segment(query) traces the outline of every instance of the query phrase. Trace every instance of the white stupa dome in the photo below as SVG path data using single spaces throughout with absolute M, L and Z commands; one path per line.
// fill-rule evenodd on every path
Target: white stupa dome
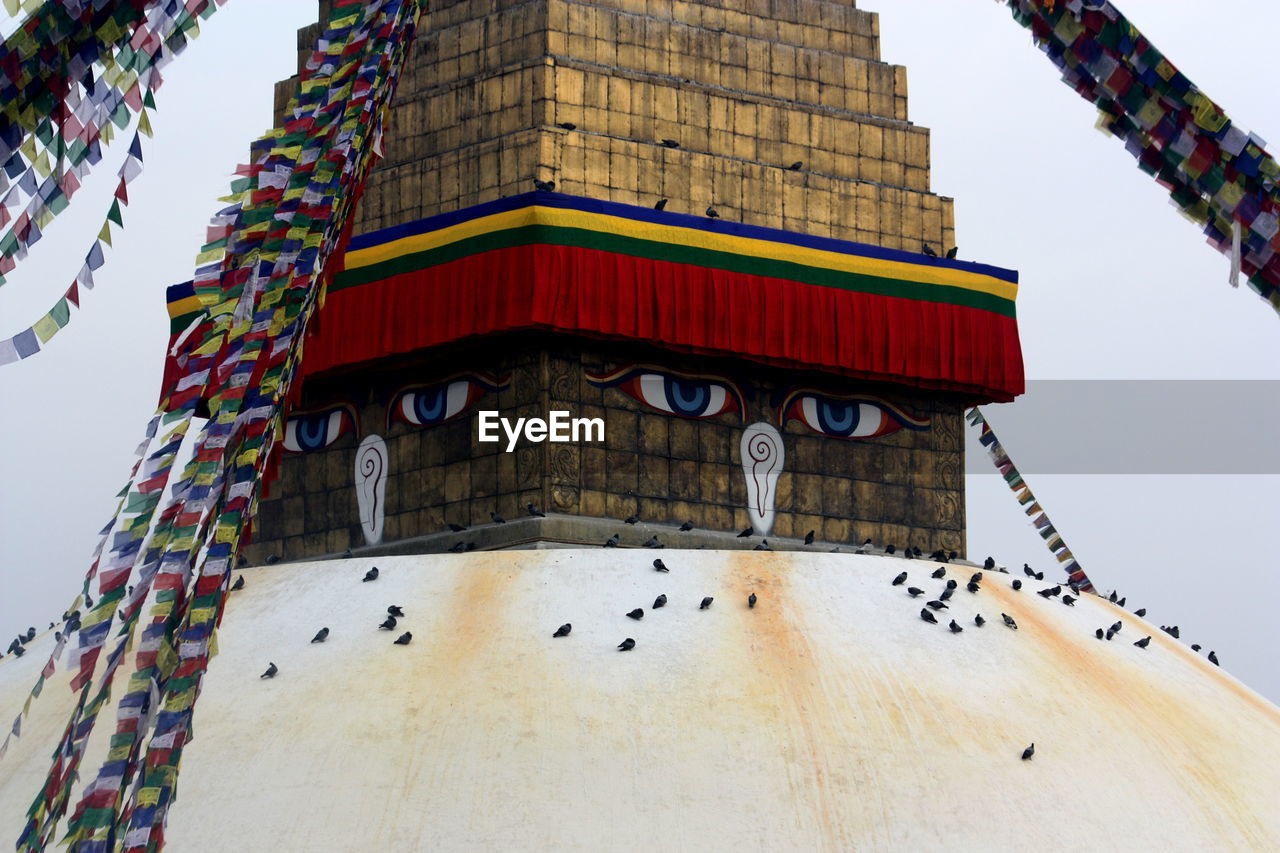
M 505 551 L 282 564 L 245 571 L 246 587 L 230 599 L 197 709 L 166 836 L 174 851 L 317 850 L 801 851 L 896 850 L 1280 850 L 1280 710 L 1164 632 L 1098 597 L 1086 595 L 1073 607 L 1010 587 L 1011 576 L 988 571 L 976 595 L 964 590 L 973 567 L 948 566 L 959 586 L 937 625 L 924 623 L 905 586 L 940 592 L 930 561 L 814 553 L 582 549 Z M 0 828 L 16 841 L 72 702 L 62 670 L 40 696 L 0 766 Z M 0 660 L 0 720 L 14 718 L 52 647 L 51 632 L 32 643 L 28 656 Z M 104 712 L 80 775 L 94 777 L 115 709 Z M 406 611 L 395 631 L 377 629 L 391 603 Z M 1110 643 L 1093 634 L 1119 619 L 1124 627 Z M 373 563 L 381 570 L 377 582 L 360 582 Z M 258 678 L 271 661 L 280 669 L 274 680 Z M 309 642 L 320 627 L 331 629 L 326 643 Z M 391 642 L 406 629 L 414 636 L 407 647 Z M 668 575 L 652 570 L 655 555 L 671 567 Z M 568 638 L 551 635 L 565 621 L 574 626 Z M 658 593 L 669 596 L 665 609 L 650 609 Z M 626 636 L 636 639 L 634 651 L 615 649 Z M 906 569 L 907 585 L 889 582 Z

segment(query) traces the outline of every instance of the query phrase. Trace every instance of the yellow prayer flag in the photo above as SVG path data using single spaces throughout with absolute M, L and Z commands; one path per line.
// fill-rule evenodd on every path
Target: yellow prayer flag
M 51 315 L 51 314 L 47 314 L 34 324 L 33 328 L 37 336 L 42 344 L 46 343 L 61 329 Z

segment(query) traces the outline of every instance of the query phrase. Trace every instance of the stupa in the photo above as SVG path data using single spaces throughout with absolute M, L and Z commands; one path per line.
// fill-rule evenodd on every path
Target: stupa
M 219 633 L 165 837 L 172 850 L 578 850 L 1273 849 L 1280 846 L 1280 710 L 1143 620 L 1092 594 L 1067 607 L 965 559 L 962 411 L 977 403 L 1012 400 L 1024 389 L 1015 313 L 1016 273 L 947 256 L 956 243 L 951 201 L 930 191 L 928 131 L 908 121 L 905 70 L 880 60 L 876 14 L 828 0 L 466 0 L 435 5 L 422 22 L 351 237 L 309 337 L 279 459 Z M 56 677 L 0 769 L 0 825 L 17 833 L 71 703 Z M 35 676 L 39 655 L 0 662 L 0 719 Z M 200 313 L 181 285 L 170 292 L 174 358 Z M 550 421 L 546 432 L 484 440 L 488 418 Z M 550 441 L 557 411 L 567 413 L 567 441 Z M 404 611 L 391 630 L 378 629 L 393 605 Z M 166 386 L 167 400 L 201 391 Z M 1093 631 L 1120 621 L 1111 642 Z

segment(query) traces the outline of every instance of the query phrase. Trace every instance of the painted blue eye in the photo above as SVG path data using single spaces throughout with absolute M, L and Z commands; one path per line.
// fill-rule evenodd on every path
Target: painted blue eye
M 399 397 L 394 409 L 398 418 L 417 426 L 427 426 L 441 423 L 461 413 L 473 400 L 484 394 L 484 389 L 476 388 L 470 380 L 460 379 L 403 392 Z
M 900 408 L 887 401 L 872 397 L 838 398 L 807 390 L 790 393 L 779 408 L 779 425 L 791 419 L 800 421 L 816 432 L 831 437 L 849 439 L 866 439 L 884 436 L 903 428 L 924 429 L 928 427 L 928 419 L 915 418 Z
M 332 444 L 342 436 L 354 430 L 354 420 L 349 410 L 341 407 L 321 412 L 295 415 L 287 420 L 284 433 L 283 443 L 286 450 L 295 453 L 307 452 L 321 449 Z
M 406 395 L 403 402 L 412 409 L 411 414 L 413 420 L 420 424 L 426 424 L 435 423 L 444 419 L 449 407 L 449 394 L 447 386 L 437 386 L 431 389 Z
M 827 400 L 820 400 L 814 407 L 814 415 L 822 431 L 834 435 L 851 435 L 857 432 L 858 426 L 863 419 L 862 414 L 863 404 L 844 402 L 834 402 Z M 881 411 L 873 409 L 873 417 L 878 427 L 881 417 Z M 867 405 L 868 410 L 873 408 Z
M 395 395 L 392 404 L 388 410 L 388 426 L 394 421 L 401 421 L 416 426 L 431 426 L 445 422 L 457 417 L 471 408 L 485 394 L 504 389 L 508 378 L 482 373 L 456 374 L 447 379 L 430 384 L 405 388 Z
M 587 374 L 588 382 L 598 387 L 614 387 L 636 400 L 658 410 L 681 417 L 702 419 L 715 417 L 730 412 L 742 412 L 741 393 L 728 379 L 683 374 L 645 365 L 623 367 L 603 375 Z

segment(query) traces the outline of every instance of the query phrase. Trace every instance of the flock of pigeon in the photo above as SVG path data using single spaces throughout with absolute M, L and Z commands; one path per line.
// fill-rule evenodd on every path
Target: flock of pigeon
M 862 554 L 878 552 L 888 555 L 898 554 L 907 559 L 925 558 L 924 552 L 919 548 L 906 547 L 900 553 L 894 544 L 890 544 L 879 550 L 868 538 L 863 544 L 855 549 L 855 553 Z M 940 562 L 949 562 L 958 558 L 958 552 L 939 549 L 928 555 L 930 559 Z M 469 552 L 475 550 L 476 542 L 460 540 L 446 550 L 453 553 Z M 656 534 L 638 545 L 643 548 L 660 549 L 667 547 Z M 547 514 L 531 502 L 526 502 L 525 509 L 528 517 L 545 518 Z M 601 543 L 603 547 L 623 547 L 621 533 L 615 533 Z M 447 527 L 453 534 L 470 530 L 469 526 L 448 522 Z M 507 524 L 507 519 L 494 510 L 489 513 L 492 524 Z M 737 538 L 748 538 L 757 534 L 751 525 L 737 533 Z M 816 539 L 816 530 L 809 530 L 803 538 L 804 545 L 813 545 Z M 633 514 L 622 520 L 625 525 L 636 525 L 643 519 L 637 514 Z M 695 529 L 693 521 L 685 521 L 677 528 L 679 532 L 689 532 Z M 772 550 L 766 537 L 752 548 L 758 551 Z M 268 564 L 278 561 L 279 557 L 267 557 Z M 840 552 L 840 546 L 830 548 L 830 552 Z M 343 556 L 352 557 L 349 548 Z
M 572 632 L 572 623 L 564 623 L 552 634 L 553 638 L 566 637 Z M 627 637 L 616 647 L 620 651 L 630 651 L 636 647 L 635 638 Z M 645 612 L 643 608 L 637 607 L 625 614 L 626 617 L 638 622 L 644 618 Z M 655 610 L 663 608 L 668 604 L 667 594 L 660 594 L 655 598 L 651 609 Z M 656 572 L 668 574 L 670 570 L 662 559 L 658 558 L 653 561 L 653 567 Z M 706 610 L 710 608 L 714 600 L 714 596 L 705 596 L 700 601 L 699 610 Z M 759 599 L 756 593 L 752 591 L 747 598 L 747 609 L 754 609 Z
M 399 624 L 398 620 L 404 618 L 405 614 L 401 606 L 397 605 L 389 605 L 386 609 L 386 618 L 377 626 L 377 630 L 395 631 Z M 330 634 L 330 629 L 326 626 L 320 628 L 309 642 L 313 644 L 326 642 Z M 278 666 L 273 662 L 269 662 L 269 667 L 261 674 L 260 679 L 272 679 L 280 672 Z M 412 642 L 412 633 L 406 630 L 394 640 L 393 645 L 406 646 Z M 361 582 L 366 583 L 376 581 L 380 574 L 378 567 L 372 566 L 362 578 Z M 231 589 L 239 590 L 244 588 L 244 578 L 241 574 Z
M 943 588 L 920 609 L 920 619 L 931 624 L 939 624 L 939 614 L 951 612 L 949 603 L 959 586 L 957 579 L 947 577 L 947 564 L 958 558 L 956 551 L 935 550 L 927 559 L 940 565 L 929 574 L 932 580 L 945 580 Z M 1064 606 L 1074 606 L 1080 594 L 1078 586 L 1069 577 L 1064 583 L 1075 595 L 1064 593 L 1062 582 L 1036 591 L 1045 600 L 1058 598 Z M 978 595 L 985 577 L 984 572 L 1008 573 L 988 555 L 982 569 L 971 574 L 964 587 L 970 595 Z M 24 646 L 36 637 L 36 628 L 30 627 L 26 633 L 17 635 L 6 652 L 19 657 L 26 652 Z M 384 620 L 376 627 L 380 630 L 395 631 L 404 615 L 400 606 L 390 605 Z M 879 550 L 869 538 L 855 550 L 859 555 L 877 551 L 886 556 L 898 555 L 898 550 L 892 543 Z M 1122 620 L 1118 620 L 1107 628 L 1098 627 L 1094 633 L 1098 640 L 1111 641 L 1123 628 Z M 81 614 L 78 610 L 64 615 L 66 634 L 79 628 Z M 926 558 L 919 547 L 906 547 L 899 554 L 905 560 Z M 1024 564 L 1023 571 L 1027 578 L 1043 583 L 1045 575 Z M 568 637 L 572 630 L 571 623 L 564 623 L 553 632 L 552 638 Z M 636 646 L 636 639 L 627 636 L 616 648 L 620 651 L 632 651 Z M 412 640 L 412 633 L 406 630 L 394 640 L 394 645 L 407 646 Z M 324 643 L 329 635 L 329 627 L 321 627 L 310 643 Z M 377 581 L 380 570 L 375 565 L 361 578 L 364 583 Z M 448 550 L 455 552 L 473 551 L 475 542 L 460 542 Z M 645 617 L 645 610 L 638 606 L 624 615 L 637 622 Z M 261 679 L 273 679 L 280 671 L 274 662 L 270 662 Z M 525 508 L 530 517 L 545 517 L 545 513 L 530 501 Z M 894 586 L 904 586 L 911 576 L 903 570 L 891 581 Z M 913 599 L 928 594 L 917 586 L 906 586 L 905 592 Z M 1013 617 L 1001 612 L 1002 623 L 1011 631 L 1019 627 Z M 950 617 L 947 627 L 952 634 L 962 633 L 965 627 Z M 603 547 L 619 547 L 622 538 L 616 533 L 603 543 Z M 653 569 L 662 574 L 670 571 L 661 558 L 653 560 Z M 662 609 L 669 601 L 663 593 L 654 600 L 651 609 Z M 1107 599 L 1123 608 L 1127 602 L 1113 590 Z M 987 621 L 981 613 L 975 613 L 972 624 L 981 629 Z M 1175 638 L 1181 638 L 1178 625 L 1160 628 Z M 655 535 L 641 547 L 665 548 Z M 240 575 L 229 589 L 235 592 L 244 588 L 244 576 Z M 700 601 L 699 610 L 709 609 L 715 598 L 707 596 Z M 1133 642 L 1134 646 L 1145 649 L 1149 646 L 1151 635 Z M 1022 760 L 1029 760 L 1035 753 L 1034 742 L 1023 751 Z M 754 609 L 759 599 L 753 591 L 747 598 L 747 608 Z M 506 521 L 497 511 L 489 513 L 493 523 L 503 525 Z M 1011 588 L 1019 592 L 1023 587 L 1022 579 L 1013 578 Z M 738 534 L 739 539 L 754 535 L 754 528 L 748 527 Z M 633 525 L 641 521 L 637 514 L 624 519 L 624 524 Z M 678 528 L 682 533 L 694 530 L 692 522 L 687 521 Z M 1211 650 L 1206 658 L 1215 665 L 1220 665 L 1216 653 Z M 451 532 L 464 532 L 468 527 L 449 523 Z M 814 543 L 815 531 L 810 530 L 804 540 L 806 545 Z M 753 550 L 770 550 L 766 539 L 755 546 Z M 1145 617 L 1146 609 L 1134 610 L 1136 616 Z M 1196 653 L 1202 649 L 1198 643 L 1190 646 Z M 279 561 L 268 557 L 267 564 Z
M 959 585 L 956 579 L 946 579 L 943 589 L 920 610 L 920 619 L 931 624 L 939 624 L 938 613 L 950 610 L 949 602 Z M 1076 583 L 1069 578 L 1064 583 L 1076 596 L 1063 592 L 1063 583 L 1037 590 L 1037 594 L 1048 600 L 1058 597 L 1064 606 L 1074 606 L 1081 593 Z M 993 557 L 987 556 L 982 570 L 974 572 L 966 582 L 966 590 L 973 595 L 980 593 L 985 571 L 995 571 L 1007 574 L 1007 570 L 997 566 Z M 1096 629 L 1095 635 L 1098 640 L 1111 641 L 1124 627 L 1121 619 L 1108 627 Z M 1022 571 L 1027 578 L 1044 582 L 1044 573 L 1035 571 L 1025 562 Z M 912 599 L 927 595 L 926 591 L 915 586 L 907 586 L 905 591 Z M 909 579 L 909 573 L 903 570 L 890 582 L 894 586 L 903 586 Z M 947 566 L 939 566 L 929 575 L 932 580 L 943 580 L 947 574 Z M 1011 630 L 1019 630 L 1013 617 L 1001 612 L 1002 623 Z M 1127 600 L 1113 590 L 1108 597 L 1109 601 L 1123 608 Z M 948 627 L 952 634 L 963 633 L 964 627 L 951 618 Z M 1145 649 L 1150 645 L 1151 635 L 1133 642 L 1137 648 Z M 1036 753 L 1033 743 L 1022 752 L 1022 760 L 1029 760 Z M 1178 626 L 1159 626 L 1176 639 L 1180 636 Z M 1024 581 L 1014 577 L 1010 587 L 1017 592 L 1022 590 Z M 987 621 L 980 613 L 976 613 L 973 622 L 980 629 Z M 1220 665 L 1216 653 L 1209 651 L 1208 660 L 1215 665 Z M 1133 612 L 1140 618 L 1146 616 L 1146 608 L 1141 608 Z M 1192 644 L 1191 648 L 1198 653 L 1201 649 L 1200 645 Z

